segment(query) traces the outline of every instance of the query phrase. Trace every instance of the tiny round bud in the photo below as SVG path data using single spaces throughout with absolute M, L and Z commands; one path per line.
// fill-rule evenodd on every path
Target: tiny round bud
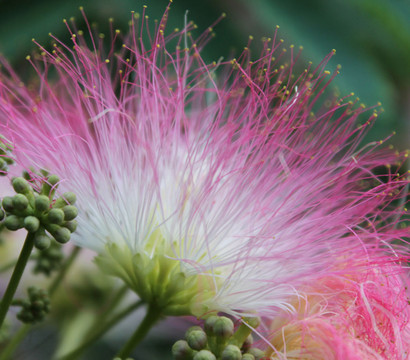
M 231 319 L 223 316 L 217 319 L 214 324 L 213 328 L 214 334 L 218 337 L 224 338 L 226 339 L 232 336 L 234 332 L 234 325 Z
M 193 358 L 193 360 L 216 360 L 216 358 L 214 354 L 207 350 L 200 350 Z
M 60 180 L 60 178 L 56 175 L 50 175 L 47 180 L 48 184 L 50 184 L 52 186 L 56 185 Z
M 50 223 L 59 225 L 63 223 L 64 221 L 64 214 L 63 210 L 59 209 L 54 209 L 54 208 L 49 211 L 47 218 Z
M 205 348 L 207 344 L 207 337 L 204 331 L 202 329 L 200 330 L 195 330 L 191 331 L 187 337 L 187 341 L 190 347 L 194 350 L 201 350 Z
M 9 212 L 13 211 L 14 207 L 13 206 L 13 199 L 14 198 L 7 196 L 3 198 L 2 203 L 3 209 L 7 212 Z
M 43 212 L 48 210 L 50 205 L 50 201 L 47 195 L 39 195 L 35 200 L 35 209 L 40 212 Z
M 242 360 L 255 360 L 255 357 L 251 354 L 247 353 L 242 355 Z
M 39 219 L 33 216 L 26 216 L 24 220 L 24 228 L 29 232 L 35 232 L 39 229 L 40 223 Z
M 4 222 L 5 227 L 9 230 L 14 231 L 19 229 L 23 227 L 23 223 L 21 219 L 18 217 L 14 215 L 11 215 L 7 216 Z
M 51 242 L 51 241 L 50 237 L 44 234 L 39 234 L 35 236 L 34 241 L 34 246 L 39 250 L 45 250 L 50 246 Z
M 241 360 L 242 356 L 240 349 L 236 346 L 232 345 L 228 345 L 223 351 L 221 355 L 221 360 Z
M 245 340 L 242 346 L 242 350 L 245 351 L 249 350 L 252 346 L 253 342 L 253 338 L 251 334 L 245 339 Z
M 62 195 L 62 196 L 66 201 L 67 202 L 72 205 L 76 202 L 76 195 L 72 192 L 67 192 Z
M 62 209 L 64 213 L 64 218 L 66 221 L 70 221 L 75 219 L 77 217 L 78 213 L 78 211 L 76 207 L 71 205 L 67 205 L 69 206 L 66 206 Z
M 210 336 L 213 335 L 213 327 L 216 321 L 219 317 L 215 315 L 213 315 L 206 319 L 204 326 L 205 331 L 209 337 Z
M 248 352 L 248 353 L 253 355 L 255 359 L 255 360 L 259 360 L 263 358 L 264 358 L 265 354 L 264 351 L 261 350 L 257 348 L 251 348 Z
M 28 182 L 22 177 L 17 177 L 12 180 L 12 185 L 14 189 L 17 193 L 23 194 L 29 192 L 31 187 L 30 186 Z
M 72 221 L 66 222 L 63 226 L 67 228 L 71 233 L 75 232 L 76 229 L 78 224 L 76 220 L 74 220 Z
M 5 212 L 1 209 L 0 210 L 0 221 L 2 221 L 3 220 L 5 216 Z
M 185 340 L 178 340 L 172 347 L 172 354 L 174 359 L 177 360 L 190 360 L 192 359 L 193 351 Z
M 20 211 L 24 211 L 28 206 L 28 199 L 23 194 L 19 193 L 14 196 L 12 202 L 13 200 L 13 206 L 15 210 Z
M 70 239 L 71 232 L 66 228 L 64 227 L 58 227 L 52 234 L 56 241 L 62 244 L 63 244 L 67 243 Z
M 260 325 L 261 321 L 262 320 L 258 317 L 256 316 L 254 317 L 248 317 L 244 318 L 244 322 L 248 324 L 253 328 L 255 329 Z

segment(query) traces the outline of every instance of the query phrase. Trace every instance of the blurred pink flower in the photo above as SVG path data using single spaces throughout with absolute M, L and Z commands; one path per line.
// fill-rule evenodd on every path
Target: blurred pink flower
M 54 38 L 55 46 L 52 52 L 40 46 L 40 53 L 29 59 L 39 77 L 27 88 L 6 62 L 0 78 L 0 132 L 13 143 L 16 161 L 25 167 L 46 168 L 62 177 L 61 188 L 73 190 L 78 196 L 79 225 L 74 237 L 76 244 L 96 251 L 99 255 L 97 262 L 106 272 L 120 277 L 147 302 L 155 302 L 168 314 L 203 314 L 208 311 L 221 311 L 232 314 L 274 314 L 294 308 L 289 298 L 297 293 L 300 286 L 335 271 L 335 264 L 345 259 L 345 254 L 368 254 L 375 261 L 393 248 L 398 261 L 408 255 L 399 242 L 408 231 L 400 226 L 402 210 L 391 203 L 403 196 L 407 179 L 397 174 L 404 155 L 380 148 L 376 141 L 362 148 L 358 145 L 378 114 L 373 114 L 360 126 L 357 118 L 367 110 L 349 99 L 322 95 L 333 77 L 325 68 L 333 52 L 315 69 L 311 65 L 299 75 L 293 70 L 299 53 L 291 45 L 287 62 L 280 60 L 286 53 L 277 37 L 265 40 L 262 54 L 251 61 L 250 51 L 246 49 L 239 59 L 206 65 L 199 54 L 211 34 L 211 28 L 196 39 L 191 38 L 192 23 L 182 30 L 165 35 L 166 13 L 154 32 L 142 35 L 137 29 L 145 28 L 144 17 L 132 17 L 130 33 L 123 38 L 118 31 L 112 31 L 112 46 L 106 49 L 101 38 L 94 34 L 89 38 L 69 24 L 73 44 L 69 46 Z
M 378 264 L 365 272 L 336 277 L 327 277 L 319 279 L 317 283 L 310 285 L 307 290 L 310 295 L 293 299 L 293 303 L 297 311 L 293 313 L 283 313 L 275 317 L 270 326 L 271 330 L 270 340 L 274 348 L 271 359 L 354 360 L 401 360 L 410 358 L 410 313 L 408 283 L 408 273 L 398 267 L 387 266 L 383 267 Z

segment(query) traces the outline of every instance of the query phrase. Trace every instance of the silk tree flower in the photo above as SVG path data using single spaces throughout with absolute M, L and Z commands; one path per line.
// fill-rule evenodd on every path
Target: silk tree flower
M 400 226 L 401 210 L 391 204 L 402 196 L 407 180 L 391 169 L 399 169 L 404 155 L 384 149 L 376 142 L 360 148 L 359 143 L 378 114 L 371 112 L 361 126 L 357 120 L 366 110 L 350 98 L 334 98 L 323 94 L 333 76 L 324 69 L 333 52 L 316 68 L 310 66 L 298 76 L 293 68 L 299 55 L 291 46 L 287 63 L 280 65 L 285 50 L 275 34 L 274 39 L 265 39 L 263 53 L 252 61 L 249 46 L 237 60 L 206 64 L 199 53 L 212 34 L 212 28 L 194 40 L 191 34 L 194 26 L 191 22 L 182 31 L 166 32 L 167 11 L 153 33 L 146 29 L 145 16 L 132 18 L 130 33 L 123 38 L 119 31 L 111 31 L 112 45 L 106 50 L 102 39 L 89 28 L 89 38 L 73 24 L 67 26 L 72 36 L 72 45 L 67 45 L 54 38 L 54 49 L 50 52 L 39 44 L 40 53 L 28 58 L 39 76 L 27 87 L 4 60 L 0 86 L 0 132 L 13 144 L 15 160 L 25 168 L 45 168 L 62 177 L 59 189 L 69 188 L 78 195 L 78 232 L 73 239 L 77 245 L 96 251 L 96 263 L 107 273 L 119 277 L 144 300 L 169 315 L 192 314 L 200 316 L 216 310 L 231 314 L 273 314 L 294 309 L 288 298 L 298 293 L 298 287 L 332 271 L 345 254 L 377 249 L 374 256 L 384 257 L 384 250 L 394 247 L 399 259 L 406 254 L 399 244 L 406 230 Z M 396 165 L 379 176 L 373 171 L 390 164 Z
M 283 313 L 275 317 L 271 324 L 271 359 L 340 360 L 344 359 L 359 360 L 402 360 L 410 358 L 410 313 L 408 285 L 408 272 L 399 267 L 385 266 L 378 264 L 366 272 L 334 277 L 324 277 L 315 284 L 311 284 L 308 290 L 310 294 L 304 298 L 294 298 L 294 307 L 298 310 L 293 313 Z

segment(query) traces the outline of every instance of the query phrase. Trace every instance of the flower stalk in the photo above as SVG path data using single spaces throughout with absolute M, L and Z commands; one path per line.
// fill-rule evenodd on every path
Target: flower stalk
M 133 350 L 145 337 L 149 331 L 159 320 L 163 316 L 160 310 L 157 306 L 153 304 L 149 304 L 146 314 L 143 320 L 139 326 L 136 330 L 116 356 L 121 358 L 125 358 L 130 355 Z
M 32 251 L 34 247 L 34 233 L 28 233 L 25 240 L 24 244 L 9 282 L 4 295 L 0 304 L 0 328 L 3 323 L 18 286 L 23 274 L 25 268 L 30 257 Z

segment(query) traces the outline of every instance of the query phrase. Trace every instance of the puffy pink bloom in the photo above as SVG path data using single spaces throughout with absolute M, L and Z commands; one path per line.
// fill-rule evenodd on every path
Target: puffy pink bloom
M 271 325 L 272 359 L 356 360 L 401 360 L 410 358 L 410 318 L 409 293 L 407 288 L 408 280 L 408 273 L 397 267 L 377 265 L 365 272 L 336 277 L 326 277 L 321 279 L 315 284 L 309 285 L 307 291 L 311 294 L 303 298 L 294 298 L 293 303 L 297 311 L 293 313 L 283 313 L 275 317 Z
M 0 132 L 14 144 L 16 161 L 25 167 L 46 168 L 63 178 L 60 188 L 74 191 L 78 196 L 79 224 L 74 241 L 80 246 L 95 250 L 99 255 L 97 262 L 105 271 L 120 277 L 148 302 L 155 302 L 169 314 L 202 314 L 207 311 L 273 314 L 293 307 L 289 300 L 299 286 L 335 271 L 335 262 L 344 261 L 345 254 L 366 253 L 373 258 L 385 258 L 384 249 L 390 250 L 408 231 L 400 227 L 401 210 L 390 204 L 401 196 L 407 179 L 388 169 L 376 177 L 374 170 L 388 164 L 400 164 L 403 155 L 379 149 L 379 142 L 359 147 L 364 134 L 375 118 L 375 113 L 361 126 L 356 119 L 366 110 L 347 98 L 335 99 L 322 95 L 332 78 L 324 68 L 333 52 L 316 68 L 310 66 L 301 74 L 294 74 L 293 68 L 298 55 L 291 46 L 287 64 L 280 66 L 278 61 L 284 54 L 281 41 L 267 38 L 262 54 L 252 61 L 248 50 L 231 62 L 205 64 L 199 53 L 208 39 L 209 31 L 193 40 L 189 34 L 192 23 L 180 32 L 166 33 L 167 12 L 153 33 L 142 34 L 137 30 L 146 26 L 133 16 L 130 34 L 123 38 L 113 30 L 111 48 L 105 49 L 99 36 L 91 35 L 91 47 L 87 46 L 84 33 L 69 26 L 73 44 L 66 45 L 57 40 L 52 53 L 40 46 L 41 53 L 30 59 L 39 76 L 32 86 L 23 86 L 14 71 L 3 61 L 5 69 L 0 78 Z M 399 245 L 394 246 L 398 258 L 407 255 Z

